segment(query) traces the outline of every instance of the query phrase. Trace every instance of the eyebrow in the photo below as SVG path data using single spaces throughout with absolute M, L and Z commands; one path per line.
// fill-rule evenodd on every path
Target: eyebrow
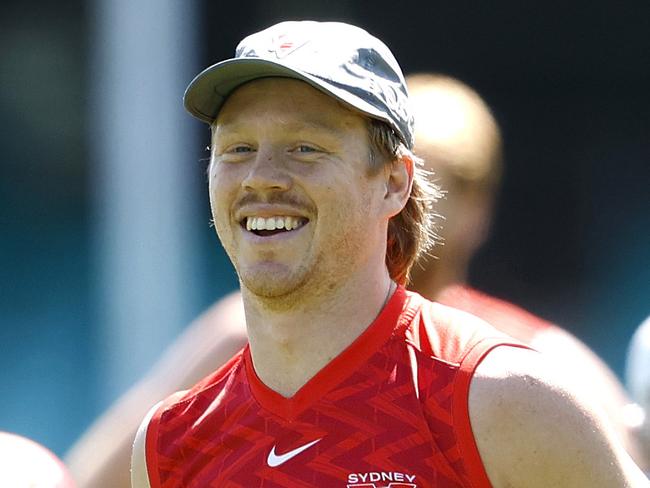
M 288 122 L 280 124 L 285 131 L 298 133 L 302 131 L 316 130 L 317 131 L 324 131 L 334 135 L 339 135 L 345 131 L 345 127 L 339 127 L 323 121 L 313 120 L 308 120 L 300 122 Z M 215 123 L 211 125 L 213 132 L 217 127 L 221 130 L 223 130 L 227 133 L 233 133 L 244 132 L 248 130 L 248 124 L 241 123 L 236 121 L 234 122 L 227 122 L 220 124 Z

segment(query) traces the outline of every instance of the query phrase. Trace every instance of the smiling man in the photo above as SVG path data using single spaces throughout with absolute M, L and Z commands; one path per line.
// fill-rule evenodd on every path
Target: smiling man
M 208 184 L 216 230 L 239 276 L 250 345 L 219 370 L 187 391 L 179 392 L 150 410 L 139 431 L 133 449 L 132 480 L 134 487 L 452 487 L 645 486 L 645 479 L 587 401 L 531 351 L 471 315 L 426 300 L 404 289 L 411 265 L 432 242 L 431 204 L 438 192 L 425 181 L 413 148 L 413 124 L 404 78 L 387 46 L 361 29 L 341 23 L 285 22 L 243 39 L 234 58 L 205 69 L 188 87 L 184 102 L 191 113 L 212 125 L 212 150 Z

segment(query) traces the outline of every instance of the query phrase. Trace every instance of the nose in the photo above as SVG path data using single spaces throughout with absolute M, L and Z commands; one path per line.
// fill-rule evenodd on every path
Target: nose
M 249 191 L 256 191 L 260 192 L 269 191 L 286 191 L 291 187 L 292 179 L 282 161 L 282 156 L 271 150 L 263 150 L 259 149 L 257 153 L 256 157 L 252 164 L 248 173 L 242 182 L 242 186 Z

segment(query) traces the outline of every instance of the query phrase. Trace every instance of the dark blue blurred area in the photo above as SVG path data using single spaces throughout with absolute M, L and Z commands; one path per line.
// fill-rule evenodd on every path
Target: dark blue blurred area
M 202 67 L 231 55 L 242 36 L 284 18 L 338 19 L 356 23 L 381 38 L 393 49 L 405 72 L 438 71 L 454 75 L 477 89 L 493 108 L 505 134 L 506 171 L 491 239 L 473 262 L 471 282 L 479 288 L 512 301 L 571 330 L 597 351 L 621 375 L 628 341 L 635 327 L 650 313 L 650 67 L 650 3 L 574 2 L 565 5 L 512 2 L 338 2 L 257 1 L 225 5 L 221 2 L 200 2 L 202 42 L 197 48 Z M 88 122 L 94 115 L 88 109 L 90 58 L 88 4 L 79 0 L 65 2 L 4 0 L 0 8 L 0 257 L 0 428 L 36 439 L 61 455 L 105 405 L 99 373 L 96 289 L 97 282 L 89 180 L 93 170 Z M 195 217 L 203 230 L 195 249 L 202 265 L 195 279 L 196 312 L 237 285 L 233 272 L 208 222 L 210 217 L 201 164 L 187 169 L 197 173 L 195 194 L 202 212 Z

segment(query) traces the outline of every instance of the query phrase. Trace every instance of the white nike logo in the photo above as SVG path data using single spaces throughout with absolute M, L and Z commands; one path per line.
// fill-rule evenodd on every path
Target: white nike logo
M 321 438 L 299 447 L 286 453 L 281 455 L 277 455 L 275 451 L 275 444 L 269 453 L 267 459 L 267 464 L 271 467 L 276 467 L 281 465 L 299 454 L 319 442 L 323 438 Z

